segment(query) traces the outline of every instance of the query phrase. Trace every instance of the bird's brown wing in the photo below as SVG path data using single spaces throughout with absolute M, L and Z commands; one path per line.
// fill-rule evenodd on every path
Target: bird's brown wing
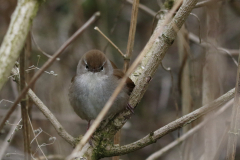
M 129 78 L 127 78 L 126 83 L 126 85 L 128 89 L 128 94 L 130 95 L 133 90 L 135 86 L 134 82 Z M 124 75 L 124 73 L 119 69 L 114 69 L 113 74 L 115 76 L 119 79 L 121 79 Z

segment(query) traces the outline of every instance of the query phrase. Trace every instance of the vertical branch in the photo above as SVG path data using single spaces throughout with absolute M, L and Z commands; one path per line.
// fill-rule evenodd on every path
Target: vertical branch
M 124 73 L 126 73 L 127 69 L 128 71 L 130 59 L 132 54 L 134 43 L 135 34 L 136 30 L 137 18 L 138 12 L 139 0 L 134 0 L 133 6 L 132 7 L 131 22 L 129 32 L 128 42 L 127 49 L 124 61 Z M 119 144 L 120 142 L 121 130 L 119 130 L 114 137 L 114 144 Z M 117 157 L 113 157 L 113 160 L 118 160 L 119 158 L 119 156 L 115 156 Z
M 183 25 L 178 35 L 178 46 L 180 61 L 181 67 L 180 65 L 179 78 L 179 86 L 181 98 L 182 113 L 182 117 L 183 116 L 191 112 L 192 108 L 192 101 L 190 85 L 190 80 L 189 57 L 190 53 L 189 43 L 188 32 L 185 26 L 186 25 Z M 183 146 L 183 159 L 189 159 L 189 150 L 191 149 L 190 144 L 191 146 L 191 137 L 189 140 L 184 143 L 183 142 L 182 148 Z M 184 125 L 182 133 L 184 134 L 187 133 L 190 128 L 190 124 L 185 126 Z
M 191 99 L 190 86 L 189 67 L 188 60 L 189 50 L 188 37 L 188 33 L 185 27 L 185 25 L 183 25 L 182 29 L 181 27 L 180 33 L 178 37 L 178 45 L 180 60 L 181 65 L 180 69 L 179 78 L 180 84 L 179 82 L 181 92 L 182 106 L 182 115 L 185 115 L 191 112 Z M 189 126 L 185 126 L 184 128 L 183 126 L 183 133 L 185 133 L 189 130 Z
M 234 103 L 232 111 L 231 123 L 230 128 L 228 140 L 227 153 L 227 160 L 235 160 L 236 149 L 237 141 L 239 135 L 240 121 L 239 122 L 240 116 L 240 53 L 239 55 L 238 62 L 238 66 L 236 82 L 236 88 L 234 100 Z
M 218 97 L 219 95 L 219 91 L 218 76 L 219 78 L 218 63 L 220 62 L 217 62 L 218 58 L 219 58 L 214 47 L 210 46 L 207 49 L 205 60 L 205 65 L 203 69 L 203 79 L 202 104 L 204 105 L 212 101 Z M 209 42 L 215 46 L 217 46 L 218 42 L 216 41 L 218 33 L 219 18 L 218 9 L 219 5 L 213 4 L 215 5 L 207 6 L 207 41 Z M 215 123 L 217 121 L 212 121 L 206 125 L 204 129 L 204 150 L 205 148 L 204 155 L 205 159 L 213 159 L 216 150 L 217 144 L 217 138 L 216 140 L 217 135 Z M 211 114 L 210 112 L 210 114 L 205 116 L 205 118 L 207 118 L 212 115 Z
M 134 43 L 135 34 L 136 30 L 137 18 L 138 12 L 139 0 L 134 0 L 133 6 L 132 7 L 131 22 L 129 32 L 128 43 L 127 47 L 126 56 L 124 64 L 124 70 L 125 74 L 128 68 L 129 68 L 129 64 L 130 58 L 132 54 Z
M 28 113 L 27 100 L 27 96 L 24 96 L 21 101 L 21 111 L 23 127 L 24 146 L 24 154 L 25 158 L 23 159 L 29 160 L 31 159 L 30 142 L 30 133 L 28 119 Z M 25 47 L 24 49 L 20 55 L 20 88 L 21 92 L 25 87 L 26 85 L 25 78 Z
M 27 37 L 25 46 L 25 50 L 26 56 L 25 54 L 26 60 L 25 68 L 26 67 L 31 66 L 33 65 L 32 60 L 32 56 L 31 52 L 32 48 L 31 41 L 31 33 L 30 31 Z M 33 103 L 31 99 L 29 98 L 27 98 L 28 110 L 28 112 L 31 119 L 31 111 Z M 26 74 L 26 82 L 28 83 L 30 81 L 31 77 L 35 76 L 34 75 L 34 70 L 32 70 L 32 71 Z M 32 88 L 33 92 L 34 90 L 34 83 L 31 88 Z

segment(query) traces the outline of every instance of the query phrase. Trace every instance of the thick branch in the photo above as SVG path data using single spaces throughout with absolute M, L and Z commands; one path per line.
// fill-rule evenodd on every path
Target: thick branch
M 39 6 L 40 0 L 18 0 L 18 4 L 12 16 L 10 25 L 8 30 L 5 36 L 0 49 L 0 91 L 2 87 L 7 80 L 7 79 L 10 74 L 11 70 L 21 51 L 25 43 L 25 40 L 29 31 L 32 21 L 36 14 Z
M 235 89 L 233 89 L 229 91 L 228 92 L 209 104 L 205 105 L 202 107 L 178 119 L 168 124 L 152 133 L 151 133 L 143 138 L 133 143 L 124 146 L 116 147 L 110 147 L 106 153 L 106 156 L 120 155 L 129 153 L 135 151 L 155 142 L 160 138 L 169 133 L 175 130 L 188 124 L 210 111 L 221 106 L 228 101 L 233 98 L 235 91 Z

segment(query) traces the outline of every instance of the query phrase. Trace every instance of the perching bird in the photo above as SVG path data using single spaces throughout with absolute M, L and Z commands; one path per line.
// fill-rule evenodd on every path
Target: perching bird
M 120 81 L 124 74 L 121 70 L 117 69 L 116 65 L 107 58 L 104 53 L 98 50 L 90 50 L 82 56 L 78 64 L 77 68 L 77 72 L 75 77 L 73 77 L 71 85 L 69 89 L 69 99 L 70 103 L 74 110 L 78 115 L 81 118 L 88 121 L 88 129 L 90 125 L 90 121 L 96 118 L 118 85 Z M 135 86 L 132 80 L 128 78 L 124 87 L 115 100 L 113 104 L 109 110 L 105 118 L 111 115 L 113 115 L 119 112 L 125 108 L 132 110 L 131 106 L 128 103 L 129 96 Z

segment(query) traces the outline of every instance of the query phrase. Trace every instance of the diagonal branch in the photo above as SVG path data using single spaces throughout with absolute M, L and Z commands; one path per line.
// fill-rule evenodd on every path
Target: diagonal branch
M 183 134 L 183 135 L 172 142 L 158 151 L 150 155 L 147 159 L 147 160 L 151 160 L 156 159 L 160 157 L 164 154 L 169 151 L 176 146 L 180 144 L 188 138 L 190 137 L 203 127 L 204 127 L 204 125 L 218 116 L 223 113 L 233 105 L 233 99 L 229 101 L 220 109 L 211 117 L 207 119 L 206 119 L 202 122 L 190 130 L 185 134 Z
M 59 135 L 64 139 L 71 145 L 74 147 L 76 144 L 77 139 L 76 139 L 69 134 L 58 121 L 56 118 L 48 108 L 48 107 L 44 105 L 44 104 L 36 95 L 30 88 L 27 94 L 33 102 L 45 116 L 50 122 L 56 130 Z M 12 73 L 14 76 L 15 81 L 19 84 L 19 76 L 18 72 L 14 67 L 12 70 Z
M 235 88 L 229 91 L 225 94 L 220 97 L 209 104 L 205 105 L 202 107 L 178 119 L 153 132 L 141 139 L 137 141 L 130 144 L 118 147 L 113 147 L 109 148 L 107 152 L 104 154 L 107 156 L 120 155 L 129 153 L 135 151 L 155 142 L 162 137 L 167 134 L 175 130 L 188 124 L 197 119 L 203 115 L 221 106 L 233 98 L 235 92 Z

